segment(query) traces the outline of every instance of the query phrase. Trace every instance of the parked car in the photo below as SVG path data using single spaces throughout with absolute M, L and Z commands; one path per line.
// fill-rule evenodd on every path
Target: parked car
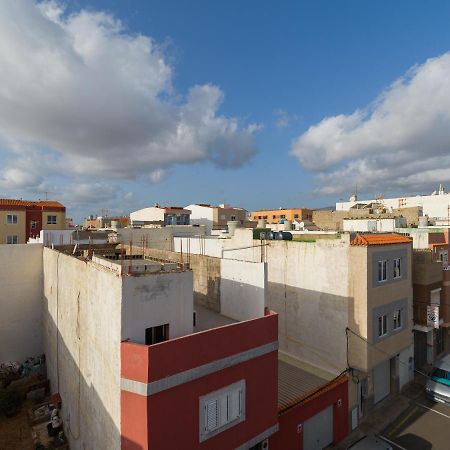
M 450 353 L 437 362 L 431 373 L 431 375 L 426 384 L 426 394 L 429 399 L 438 402 L 450 404 Z
M 382 439 L 376 436 L 365 436 L 346 449 L 349 450 L 393 450 L 392 446 Z

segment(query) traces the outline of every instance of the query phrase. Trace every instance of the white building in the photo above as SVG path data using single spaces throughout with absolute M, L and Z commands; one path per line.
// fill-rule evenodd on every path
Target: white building
M 402 217 L 397 217 L 393 218 L 353 219 L 343 219 L 343 232 L 394 232 L 398 228 L 402 228 L 406 227 L 407 223 L 406 219 Z
M 165 207 L 156 204 L 155 206 L 141 209 L 130 214 L 131 225 L 159 224 L 164 226 L 169 225 L 190 225 L 190 219 L 191 211 L 180 207 L 169 206 Z
M 434 192 L 430 195 L 419 195 L 411 197 L 403 197 L 375 199 L 361 201 L 356 199 L 356 196 L 352 196 L 351 200 L 347 202 L 336 202 L 336 211 L 347 211 L 356 206 L 357 205 L 363 205 L 373 203 L 382 203 L 388 212 L 394 209 L 412 207 L 422 207 L 423 211 L 423 215 L 426 215 L 431 218 L 448 219 L 450 208 L 450 193 L 446 193 L 444 188 L 441 184 L 439 190 Z

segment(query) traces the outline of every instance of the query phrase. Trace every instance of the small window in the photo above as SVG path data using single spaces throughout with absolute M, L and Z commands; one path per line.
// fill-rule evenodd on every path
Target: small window
M 394 261 L 394 279 L 401 278 L 401 258 L 395 258 Z
M 56 225 L 57 223 L 57 216 L 55 215 L 48 215 L 47 218 L 47 224 L 49 225 L 53 225 L 51 224 Z
M 200 442 L 204 441 L 209 438 L 245 420 L 245 379 L 219 390 L 206 395 L 200 398 Z
M 276 217 L 276 215 L 273 215 L 272 218 L 275 219 Z
M 299 215 L 298 214 L 294 214 L 294 218 L 299 218 Z
M 148 328 L 145 330 L 145 345 L 151 345 L 166 341 L 169 339 L 169 324 L 162 325 Z
M 383 315 L 378 318 L 378 336 L 381 337 L 386 335 L 387 333 L 387 315 Z
M 382 261 L 378 261 L 378 282 L 382 282 L 387 280 L 387 260 L 380 260 Z
M 280 217 L 284 219 L 285 217 L 285 215 L 281 215 Z
M 262 219 L 267 219 L 269 217 L 266 215 L 262 217 L 264 218 Z
M 394 310 L 393 319 L 393 329 L 396 330 L 402 327 L 402 311 L 403 310 L 399 309 L 395 311 Z
M 235 215 L 231 215 L 231 221 L 235 221 L 236 220 L 236 216 Z
M 194 310 L 193 313 L 193 327 L 196 327 L 197 325 L 197 311 Z
M 30 225 L 31 223 L 30 228 L 33 230 L 37 228 L 37 221 L 31 221 L 30 223 Z
M 9 244 L 16 244 L 18 243 L 18 239 L 17 235 L 8 235 L 7 238 L 6 243 Z
M 18 222 L 18 216 L 13 214 L 8 214 L 7 217 L 7 224 L 17 224 Z

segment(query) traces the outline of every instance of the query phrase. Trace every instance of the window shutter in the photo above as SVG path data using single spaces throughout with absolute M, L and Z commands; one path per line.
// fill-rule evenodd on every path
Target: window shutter
M 216 399 L 211 401 L 207 402 L 205 409 L 206 409 L 206 430 L 208 431 L 212 431 L 218 427 L 219 418 L 218 417 L 218 400 Z
M 239 417 L 240 415 L 240 389 L 235 389 L 229 393 L 227 397 L 228 409 L 228 421 L 233 421 Z

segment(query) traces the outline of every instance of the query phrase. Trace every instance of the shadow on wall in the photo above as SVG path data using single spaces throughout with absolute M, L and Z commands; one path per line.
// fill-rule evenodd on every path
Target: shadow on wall
M 332 373 L 339 373 L 347 368 L 347 347 L 346 326 L 360 334 L 360 325 L 356 324 L 354 298 L 335 295 L 313 290 L 304 289 L 279 283 L 269 282 L 267 300 L 269 308 L 279 314 L 279 331 L 280 349 L 302 360 Z M 367 349 L 359 348 L 351 350 L 351 354 L 355 354 L 362 358 Z
M 71 343 L 71 348 L 78 348 L 74 355 L 72 354 L 48 311 L 48 300 L 44 295 L 43 300 L 43 310 L 44 340 L 47 362 L 47 373 L 50 380 L 52 393 L 60 391 L 62 399 L 62 412 L 64 420 L 64 429 L 69 441 L 71 449 L 78 450 L 91 449 L 106 450 L 119 450 L 121 446 L 121 439 L 120 432 L 106 408 L 95 387 L 81 375 L 80 362 L 90 366 L 83 369 L 89 375 L 90 369 L 96 362 L 91 355 L 81 354 L 83 350 L 80 346 L 83 338 L 83 329 L 80 330 L 80 340 L 76 343 Z M 143 450 L 141 446 L 129 441 L 127 448 L 135 450 Z M 110 392 L 110 395 L 117 395 L 120 402 L 120 389 L 115 392 Z M 111 374 L 104 374 L 104 376 L 114 376 Z M 88 343 L 83 343 L 85 349 Z M 116 352 L 120 352 L 119 346 Z

